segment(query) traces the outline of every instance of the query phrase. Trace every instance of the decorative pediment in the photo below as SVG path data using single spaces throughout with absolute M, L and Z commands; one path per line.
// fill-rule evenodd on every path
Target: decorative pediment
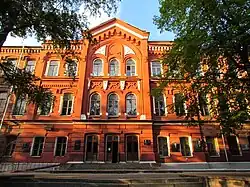
M 95 51 L 95 54 L 99 54 L 106 55 L 106 45 L 105 45 L 101 47 Z
M 125 45 L 124 46 L 124 56 L 128 55 L 129 54 L 135 54 L 135 53 L 132 49 Z

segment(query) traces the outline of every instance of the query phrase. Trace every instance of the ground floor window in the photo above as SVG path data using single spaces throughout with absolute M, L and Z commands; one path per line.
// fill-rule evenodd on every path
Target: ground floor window
M 13 153 L 15 149 L 17 137 L 18 136 L 12 135 L 8 136 L 6 138 L 6 146 L 4 154 L 4 156 L 12 156 Z
M 136 135 L 128 135 L 126 138 L 126 145 L 127 157 L 127 161 L 138 161 L 139 159 L 138 153 L 139 151 L 138 136 Z
M 57 137 L 56 140 L 55 152 L 55 156 L 64 156 L 66 152 L 67 141 L 67 137 Z
M 167 137 L 158 137 L 158 152 L 160 157 L 170 156 L 169 155 L 169 138 Z
M 206 138 L 207 150 L 209 154 L 209 156 L 219 156 L 219 150 L 217 138 L 208 136 Z
M 241 152 L 237 137 L 235 136 L 228 136 L 227 139 L 228 147 L 229 145 L 229 150 L 232 155 L 241 155 Z
M 44 137 L 34 137 L 33 142 L 32 148 L 31 151 L 31 156 L 41 156 L 42 150 L 43 152 L 44 141 Z
M 191 137 L 180 137 L 180 144 L 182 156 L 192 156 L 191 143 Z
M 86 161 L 97 161 L 98 155 L 98 136 L 96 135 L 87 135 L 86 138 Z

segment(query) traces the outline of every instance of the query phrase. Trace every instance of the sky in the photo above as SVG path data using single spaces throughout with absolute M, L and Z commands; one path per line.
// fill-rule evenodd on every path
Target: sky
M 174 34 L 169 32 L 166 32 L 160 33 L 160 30 L 156 28 L 158 27 L 153 23 L 153 18 L 155 15 L 159 15 L 159 5 L 158 0 L 122 0 L 116 13 L 111 15 L 110 17 L 107 15 L 103 13 L 99 16 L 94 17 L 92 16 L 88 16 L 90 25 L 89 24 L 89 28 L 96 26 L 114 17 L 118 18 L 122 20 L 143 30 L 150 32 L 150 36 L 149 40 L 173 40 L 174 38 Z M 6 46 L 21 45 L 25 45 L 36 46 L 40 45 L 35 38 L 36 37 L 29 37 L 23 40 L 22 38 L 16 38 L 9 36 L 4 44 Z

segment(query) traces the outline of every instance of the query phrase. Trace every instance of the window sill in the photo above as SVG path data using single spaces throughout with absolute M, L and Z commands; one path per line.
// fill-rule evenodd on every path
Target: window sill
M 116 116 L 108 116 L 108 118 L 119 118 L 121 116 L 118 115 Z
M 137 118 L 137 115 L 128 115 L 125 117 L 130 118 Z
M 44 115 L 39 114 L 39 116 L 44 117 L 50 117 L 51 115 L 52 114 Z
M 221 155 L 215 156 L 210 156 L 209 154 L 209 157 L 214 158 L 219 158 L 220 156 Z
M 12 116 L 19 117 L 24 116 L 24 114 L 12 114 Z
M 90 118 L 100 118 L 102 116 L 100 115 L 89 115 Z
M 160 159 L 170 158 L 170 156 L 160 156 L 159 155 Z
M 242 154 L 238 155 L 230 155 L 234 157 L 241 156 L 242 156 Z
M 33 156 L 31 155 L 32 158 L 41 158 L 41 156 Z

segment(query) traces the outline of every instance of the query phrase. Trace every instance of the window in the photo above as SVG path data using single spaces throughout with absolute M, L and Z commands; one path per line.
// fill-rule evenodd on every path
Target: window
M 160 62 L 151 62 L 151 76 L 158 76 L 162 74 L 162 66 Z
M 191 145 L 190 147 L 191 142 L 190 139 L 192 138 L 188 137 L 180 137 L 180 144 L 182 156 L 192 156 L 191 149 Z
M 66 76 L 70 77 L 74 77 L 77 76 L 77 62 L 74 60 L 71 61 L 67 63 L 66 64 L 66 69 L 65 67 L 66 71 Z
M 42 150 L 43 152 L 44 141 L 44 137 L 35 137 L 33 141 L 33 144 L 31 152 L 31 156 L 41 156 Z
M 21 97 L 20 97 L 16 99 L 16 101 L 13 111 L 13 115 L 24 115 L 26 107 L 26 99 L 25 99 Z
M 169 142 L 168 137 L 158 137 L 158 152 L 160 157 L 170 156 L 169 155 Z
M 207 150 L 209 154 L 209 156 L 219 156 L 219 152 L 217 138 L 208 136 L 206 138 Z
M 93 63 L 93 74 L 92 72 L 93 76 L 102 76 L 103 74 L 103 69 L 102 60 L 98 59 L 96 59 Z
M 91 95 L 90 102 L 90 115 L 100 115 L 100 95 L 96 93 L 95 93 Z
M 64 95 L 62 101 L 62 110 L 61 115 L 70 115 L 72 113 L 73 109 L 73 98 L 72 94 L 67 94 L 69 93 L 65 94 Z
M 238 140 L 236 136 L 228 136 L 227 139 L 228 144 L 229 148 L 229 152 L 230 151 L 232 155 L 241 155 L 241 152 L 240 147 L 238 143 Z
M 55 155 L 56 156 L 64 156 L 66 152 L 67 141 L 67 137 L 57 137 L 56 140 Z
M 184 102 L 185 104 L 184 96 L 181 94 L 175 94 L 174 97 L 174 105 L 175 111 L 177 116 L 181 116 L 185 114 L 185 107 Z
M 7 136 L 6 139 L 6 147 L 5 149 L 4 156 L 12 156 L 13 153 L 15 149 L 16 144 L 17 136 L 11 135 L 9 136 Z
M 156 116 L 164 116 L 165 114 L 165 103 L 163 95 L 162 94 L 156 97 L 154 97 L 154 108 L 155 112 L 154 110 Z
M 114 59 L 110 61 L 109 68 L 109 75 L 112 76 L 118 76 L 119 72 L 119 62 L 115 59 Z
M 0 113 L 1 115 L 4 111 L 7 99 L 8 95 L 8 93 L 6 92 L 0 92 Z
M 199 97 L 199 103 L 201 114 L 202 116 L 206 116 L 210 114 L 209 113 L 207 102 L 207 99 L 205 94 L 200 94 Z
M 49 63 L 48 61 L 47 68 L 47 74 L 45 75 L 50 76 L 57 76 L 58 74 L 59 67 L 57 66 L 59 66 L 59 62 L 57 61 L 50 61 Z
M 35 67 L 35 61 L 27 61 L 27 63 L 25 69 L 26 72 L 34 73 Z
M 111 116 L 118 116 L 119 110 L 119 103 L 118 96 L 115 94 L 110 94 L 108 98 L 108 115 Z
M 126 75 L 129 76 L 135 76 L 136 72 L 136 67 L 135 62 L 131 59 L 129 59 L 126 63 Z
M 133 94 L 128 94 L 126 97 L 126 111 L 127 115 L 129 115 L 133 116 L 137 115 L 136 106 L 136 96 Z
M 98 136 L 96 135 L 87 135 L 86 138 L 86 161 L 96 161 L 98 157 Z
M 38 107 L 38 112 L 36 112 L 40 115 L 49 115 L 51 113 L 53 105 L 54 98 L 50 98 L 49 100 L 43 103 L 43 105 Z
M 193 151 L 196 152 L 202 152 L 203 150 L 202 144 L 202 140 L 199 138 L 192 138 Z

